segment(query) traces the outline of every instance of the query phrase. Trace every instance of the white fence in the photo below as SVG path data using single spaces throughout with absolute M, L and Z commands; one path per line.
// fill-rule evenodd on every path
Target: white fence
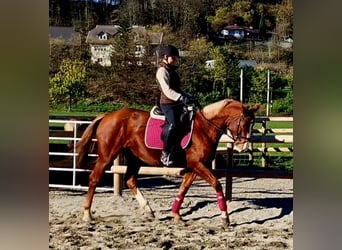
M 66 119 L 49 119 L 49 145 L 57 145 L 57 150 L 53 150 L 53 147 L 49 148 L 50 165 L 54 165 L 55 159 L 51 161 L 51 158 L 71 158 L 71 160 L 66 161 L 64 166 L 62 160 L 56 160 L 60 167 L 53 167 L 49 166 L 49 174 L 52 176 L 57 173 L 71 173 L 72 177 L 68 184 L 53 183 L 54 178 L 50 178 L 49 183 L 49 187 L 69 189 L 85 190 L 88 189 L 88 178 L 82 186 L 78 181 L 80 173 L 87 173 L 87 177 L 89 174 L 90 170 L 80 169 L 76 167 L 76 144 L 79 140 L 84 130 L 80 128 L 86 126 L 92 122 L 90 121 L 83 120 Z M 293 148 L 275 148 L 265 145 L 274 143 L 285 142 L 293 143 L 293 129 L 267 129 L 266 124 L 267 121 L 293 121 L 293 117 L 268 117 L 257 117 L 257 122 L 262 123 L 262 129 L 254 129 L 254 133 L 260 133 L 252 137 L 252 141 L 262 143 L 262 147 L 260 148 L 253 147 L 250 152 L 251 156 L 248 160 L 253 159 L 253 152 L 261 152 L 264 158 L 267 152 L 277 152 L 281 151 L 288 152 L 288 151 L 292 152 Z M 223 136 L 219 142 L 227 143 L 227 147 L 218 146 L 217 152 L 226 152 L 230 139 Z M 109 179 L 114 182 L 113 177 L 113 173 L 109 168 L 105 173 L 105 178 Z M 113 190 L 113 186 L 103 186 L 99 185 L 96 190 Z M 65 125 L 67 124 L 71 127 L 70 131 L 65 131 Z M 64 146 L 63 150 L 59 150 L 58 145 Z M 89 154 L 90 157 L 97 157 L 97 154 Z M 213 169 L 216 168 L 214 160 L 213 165 Z M 66 150 L 67 144 L 69 145 L 68 152 Z M 274 134 L 270 136 L 266 135 L 269 133 Z M 290 135 L 285 135 L 281 133 L 289 134 Z M 86 175 L 82 175 L 83 179 Z M 280 133 L 276 135 L 273 133 Z M 66 179 L 70 177 L 65 177 Z
M 90 170 L 80 169 L 76 167 L 76 144 L 80 139 L 80 135 L 83 131 L 79 131 L 79 127 L 84 124 L 86 125 L 91 123 L 91 121 L 68 120 L 56 119 L 49 119 L 49 128 L 54 127 L 55 129 L 50 130 L 49 137 L 49 145 L 53 146 L 54 145 L 66 145 L 67 143 L 73 147 L 69 149 L 72 152 L 65 152 L 65 150 L 58 150 L 54 151 L 53 149 L 49 148 L 49 159 L 51 155 L 56 158 L 60 157 L 62 159 L 53 160 L 49 160 L 51 165 L 51 162 L 55 162 L 62 161 L 63 158 L 72 158 L 72 162 L 68 161 L 66 165 L 58 167 L 49 167 L 49 174 L 53 175 L 53 174 L 58 172 L 63 173 L 72 173 L 72 178 L 70 183 L 66 184 L 52 183 L 49 180 L 49 187 L 55 188 L 76 189 L 80 190 L 84 190 L 88 189 L 88 185 L 79 185 L 76 178 L 80 178 L 77 173 L 86 172 L 90 173 Z M 113 187 L 98 186 L 96 190 L 113 190 Z M 65 124 L 68 124 L 72 129 L 72 131 L 65 131 L 64 128 Z M 110 170 L 106 170 L 106 174 L 110 174 L 111 179 L 113 174 Z M 97 154 L 88 154 L 92 157 L 97 157 Z M 61 180 L 64 182 L 70 177 L 65 177 L 65 180 Z M 59 177 L 60 180 L 64 177 Z

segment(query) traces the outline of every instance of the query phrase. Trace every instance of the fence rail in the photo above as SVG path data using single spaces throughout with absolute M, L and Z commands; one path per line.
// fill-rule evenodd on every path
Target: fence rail
M 49 156 L 50 160 L 49 172 L 50 176 L 49 187 L 55 188 L 72 189 L 83 190 L 88 188 L 88 184 L 84 181 L 84 185 L 80 184 L 77 178 L 82 179 L 77 174 L 84 173 L 89 173 L 91 170 L 80 169 L 76 167 L 76 143 L 79 141 L 85 127 L 92 122 L 88 119 L 84 120 L 77 120 L 73 117 L 69 117 L 64 119 L 52 117 L 56 119 L 49 119 Z M 67 179 L 71 180 L 66 184 L 62 182 L 66 180 L 59 181 L 55 181 L 59 183 L 53 183 L 55 178 L 50 177 L 57 174 L 63 174 L 59 179 Z M 99 186 L 97 190 L 112 190 L 112 187 L 103 187 Z M 72 131 L 65 131 L 65 124 L 71 125 Z M 97 157 L 97 154 L 87 154 L 91 157 Z M 106 175 L 112 175 L 111 171 L 107 170 Z M 59 167 L 51 166 L 52 165 L 58 165 Z M 67 175 L 71 173 L 71 176 Z
M 78 169 L 76 166 L 76 150 L 75 145 L 79 140 L 85 128 L 89 124 L 94 117 L 88 117 L 83 120 L 78 117 L 50 117 L 49 122 L 49 153 L 50 161 L 49 172 L 51 175 L 56 173 L 65 174 L 71 174 L 71 180 L 69 184 L 61 183 L 53 183 L 53 178 L 50 178 L 49 187 L 76 189 L 82 190 L 87 188 L 88 182 L 81 183 L 77 179 L 79 174 L 84 174 L 89 175 L 90 170 Z M 261 153 L 263 159 L 262 166 L 267 166 L 267 157 L 268 153 L 285 152 L 293 153 L 293 145 L 286 147 L 278 147 L 268 146 L 271 144 L 293 143 L 293 129 L 281 129 L 283 128 L 273 129 L 267 128 L 267 121 L 293 121 L 293 117 L 257 117 L 256 122 L 262 124 L 262 128 L 253 130 L 255 134 L 251 139 L 251 147 L 249 151 L 249 162 L 253 162 L 254 157 L 254 153 Z M 233 164 L 228 162 L 225 166 L 216 166 L 215 161 L 212 166 L 217 176 L 226 178 L 226 192 L 230 192 L 229 187 L 231 184 L 233 176 L 252 176 L 260 178 L 292 178 L 292 173 L 281 171 L 276 172 L 268 170 L 234 169 Z M 231 151 L 231 139 L 223 135 L 220 140 L 220 144 L 217 150 L 217 154 L 228 153 L 233 159 L 233 154 Z M 97 187 L 97 190 L 113 190 L 114 185 L 122 183 L 121 177 L 115 177 L 113 181 L 113 169 L 105 171 L 108 178 L 114 182 L 112 186 L 105 185 Z M 73 131 L 64 131 L 64 124 L 71 125 Z M 52 164 L 55 160 L 61 162 L 59 166 Z M 95 159 L 98 154 L 88 154 Z M 234 157 L 238 157 L 239 154 L 234 153 Z M 232 159 L 227 159 L 227 161 L 232 161 Z M 259 144 L 256 148 L 255 144 Z M 61 156 L 61 159 L 56 159 Z M 115 165 L 121 165 L 118 163 Z

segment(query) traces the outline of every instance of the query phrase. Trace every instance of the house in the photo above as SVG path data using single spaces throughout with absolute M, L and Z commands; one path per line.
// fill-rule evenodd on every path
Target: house
M 215 64 L 215 60 L 208 60 L 206 61 L 205 62 L 205 67 L 209 69 L 210 67 L 210 69 L 214 68 Z
M 91 55 L 91 59 L 92 63 L 98 63 L 103 66 L 111 66 L 111 57 L 113 53 L 115 53 L 113 46 L 115 39 L 118 34 L 120 26 L 116 25 L 96 25 L 96 27 L 89 31 L 87 36 L 86 41 L 90 46 Z M 145 55 L 146 53 L 153 54 L 153 51 L 162 43 L 163 33 L 148 33 L 144 26 L 132 26 L 131 32 L 134 33 L 135 52 L 135 56 L 139 58 Z M 148 36 L 152 50 L 147 52 L 145 47 L 143 46 L 143 42 Z
M 238 62 L 238 66 L 241 68 L 252 67 L 256 67 L 257 64 L 256 61 L 252 60 L 239 60 Z M 213 60 L 209 60 L 205 61 L 205 67 L 208 69 L 213 69 L 215 66 L 215 60 L 211 59 Z
M 261 40 L 262 37 L 261 37 L 259 29 L 254 29 L 253 27 L 249 26 L 250 27 L 244 26 L 240 26 L 235 24 L 233 25 L 229 25 L 224 27 L 219 31 L 218 38 L 228 40 Z
M 67 45 L 80 45 L 81 41 L 81 37 L 80 33 L 76 32 L 73 27 L 50 26 L 49 26 L 49 41 L 51 42 L 56 41 L 60 41 Z
M 114 35 L 118 32 L 119 26 L 115 25 L 96 25 L 96 27 L 88 32 L 87 36 L 86 41 L 90 46 L 91 58 L 91 63 L 98 63 L 103 66 L 111 66 L 111 62 L 110 57 L 113 50 L 112 45 L 114 42 Z
M 238 64 L 240 68 L 252 67 L 256 67 L 257 64 L 255 60 L 239 60 Z
M 70 46 L 79 46 L 81 43 L 81 34 L 75 31 L 73 27 L 50 26 L 49 27 L 49 54 L 52 54 L 51 47 L 54 43 L 59 44 L 64 44 Z
M 290 34 L 290 36 L 286 36 L 281 39 L 279 43 L 280 46 L 285 49 L 291 49 L 293 46 L 293 38 Z

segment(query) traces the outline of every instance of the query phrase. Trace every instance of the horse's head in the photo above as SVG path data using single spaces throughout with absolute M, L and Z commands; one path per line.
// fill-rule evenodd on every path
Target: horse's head
M 241 105 L 236 105 L 236 109 L 234 112 L 235 115 L 231 118 L 227 120 L 227 130 L 228 136 L 234 140 L 234 150 L 241 152 L 246 151 L 248 148 L 249 138 L 251 137 L 254 124 L 255 116 L 256 111 L 259 109 L 260 105 L 256 103 L 252 108 L 244 104 L 239 104 Z
M 205 106 L 201 112 L 201 113 L 205 119 L 219 134 L 226 134 L 230 139 L 234 141 L 234 149 L 240 152 L 248 149 L 248 142 L 250 137 L 252 133 L 252 129 L 254 124 L 255 116 L 256 111 L 259 109 L 260 105 L 256 104 L 252 107 L 250 107 L 237 101 L 230 99 L 225 99 L 215 103 Z

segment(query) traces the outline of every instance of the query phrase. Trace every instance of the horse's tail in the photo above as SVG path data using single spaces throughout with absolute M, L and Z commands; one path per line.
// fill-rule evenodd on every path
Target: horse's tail
M 78 168 L 87 169 L 93 168 L 87 165 L 88 161 L 88 156 L 89 150 L 92 144 L 92 139 L 93 139 L 99 123 L 101 121 L 105 114 L 104 114 L 97 116 L 88 126 L 83 133 L 82 136 L 80 140 L 76 145 L 76 153 L 78 154 L 77 159 L 77 164 Z

